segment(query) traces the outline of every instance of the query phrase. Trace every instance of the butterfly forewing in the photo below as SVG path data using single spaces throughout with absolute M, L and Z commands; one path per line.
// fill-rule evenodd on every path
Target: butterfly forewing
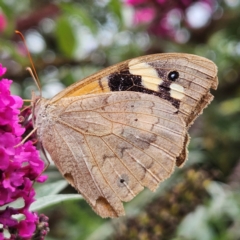
M 189 54 L 181 54 L 169 53 L 167 54 L 158 54 L 141 57 L 126 61 L 110 67 L 91 76 L 82 81 L 76 83 L 69 87 L 63 92 L 54 97 L 51 102 L 57 101 L 63 97 L 79 96 L 85 94 L 95 94 L 112 91 L 132 91 L 155 95 L 169 102 L 180 111 L 179 113 L 185 121 L 188 127 L 213 98 L 210 92 L 211 88 L 216 89 L 218 83 L 217 78 L 217 67 L 213 62 L 205 58 Z M 179 75 L 175 80 L 168 77 L 175 72 Z

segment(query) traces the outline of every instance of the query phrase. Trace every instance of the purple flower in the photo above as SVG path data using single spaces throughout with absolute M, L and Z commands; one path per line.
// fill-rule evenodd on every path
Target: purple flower
M 141 9 L 137 9 L 134 16 L 134 23 L 137 24 L 141 24 L 141 23 L 145 24 L 149 23 L 154 19 L 155 15 L 156 14 L 154 9 L 152 8 L 143 8 Z
M 130 5 L 137 5 L 142 4 L 148 1 L 149 0 L 126 0 L 125 2 Z
M 178 42 L 184 42 L 184 39 L 179 37 L 183 33 L 187 31 L 186 29 L 197 27 L 202 27 L 206 25 L 211 17 L 214 10 L 215 1 L 207 0 L 166 0 L 125 0 L 125 3 L 132 6 L 135 10 L 133 22 L 137 25 L 142 24 L 147 24 L 147 29 L 149 33 L 163 37 L 173 38 L 172 39 Z M 188 36 L 186 33 L 186 41 Z M 196 16 L 196 11 L 197 13 L 198 16 Z
M 0 222 L 5 230 L 7 230 L 11 236 L 11 239 L 29 239 L 39 231 L 37 227 L 39 220 L 37 213 L 31 212 L 29 210 L 31 203 L 35 201 L 35 192 L 33 188 L 33 181 L 43 182 L 46 180 L 46 176 L 40 176 L 44 168 L 44 163 L 40 158 L 38 152 L 30 140 L 16 148 L 15 147 L 23 139 L 21 137 L 25 130 L 19 123 L 20 108 L 22 107 L 23 102 L 20 97 L 11 95 L 10 90 L 11 80 L 5 79 L 0 79 L 0 160 L 0 206 L 4 209 L 0 211 Z M 24 206 L 20 208 L 16 209 L 6 206 L 8 204 L 21 198 L 24 202 Z M 17 214 L 21 214 L 25 217 L 20 222 L 13 217 Z M 0 63 L 0 77 L 7 71 Z M 3 233 L 0 231 L 0 239 L 4 239 Z M 46 235 L 47 229 L 45 226 L 44 234 Z
M 0 13 L 0 32 L 3 32 L 5 29 L 7 25 L 7 22 L 5 16 L 1 11 Z
M 32 237 L 32 236 L 36 229 L 36 227 L 38 220 L 38 215 L 35 213 L 31 213 L 26 209 L 24 209 L 23 213 L 25 216 L 25 220 L 20 222 L 17 227 L 19 231 L 19 235 L 23 238 L 28 238 Z
M 18 214 L 18 211 L 12 208 L 8 207 L 3 211 L 0 211 L 0 221 L 4 228 L 8 227 L 12 227 L 16 225 L 17 224 L 17 220 L 12 218 L 12 215 L 17 214 Z

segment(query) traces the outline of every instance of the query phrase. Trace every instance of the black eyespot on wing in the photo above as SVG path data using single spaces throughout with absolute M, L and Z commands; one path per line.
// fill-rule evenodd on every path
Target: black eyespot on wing
M 124 187 L 127 183 L 128 185 L 129 180 L 129 176 L 128 178 L 127 174 L 122 174 L 118 180 L 118 186 L 120 187 Z
M 124 183 L 126 181 L 124 179 L 120 179 L 120 183 Z
M 168 80 L 173 81 L 177 80 L 179 77 L 179 73 L 176 71 L 172 71 L 168 73 Z
M 128 69 L 121 70 L 120 72 L 116 72 L 112 73 L 108 76 L 108 85 L 111 91 L 129 91 L 140 92 L 148 94 L 152 94 L 164 99 L 170 102 L 174 106 L 178 109 L 180 105 L 180 101 L 177 99 L 171 97 L 170 94 L 170 88 L 171 82 L 166 80 L 169 80 L 174 81 L 170 79 L 168 79 L 168 75 L 170 75 L 170 73 L 177 73 L 174 75 L 179 76 L 178 72 L 176 70 L 169 72 L 169 70 L 165 70 L 159 69 L 158 65 L 150 64 L 149 65 L 156 69 L 160 78 L 165 80 L 164 81 L 159 87 L 159 91 L 154 91 L 143 86 L 142 83 L 142 77 L 139 75 L 134 75 L 130 73 Z M 135 105 L 131 105 L 132 109 Z M 128 68 L 127 65 L 126 68 Z

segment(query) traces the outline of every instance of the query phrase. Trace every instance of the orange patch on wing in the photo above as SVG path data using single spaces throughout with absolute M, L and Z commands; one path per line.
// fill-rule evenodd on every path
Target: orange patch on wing
M 90 94 L 94 94 L 106 92 L 110 92 L 110 89 L 108 85 L 108 81 L 107 78 L 103 78 L 98 81 L 83 81 L 82 84 L 81 84 L 74 88 L 70 92 L 65 95 L 65 97 L 71 97 L 83 95 Z

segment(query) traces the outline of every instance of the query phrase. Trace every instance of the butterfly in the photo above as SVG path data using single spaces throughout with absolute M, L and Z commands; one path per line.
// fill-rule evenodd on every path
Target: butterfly
M 63 176 L 85 199 L 97 214 L 104 218 L 109 217 L 119 217 L 125 214 L 122 202 L 128 202 L 146 187 L 153 191 L 158 187 L 160 182 L 166 179 L 173 173 L 175 166 L 182 167 L 187 157 L 187 146 L 189 141 L 188 128 L 202 111 L 213 99 L 209 89 L 216 89 L 218 84 L 216 65 L 208 59 L 194 55 L 178 53 L 166 53 L 145 56 L 131 59 L 107 68 L 73 84 L 50 99 L 38 98 L 33 98 L 33 114 L 36 120 L 35 124 L 39 141 L 48 152 L 57 167 Z

